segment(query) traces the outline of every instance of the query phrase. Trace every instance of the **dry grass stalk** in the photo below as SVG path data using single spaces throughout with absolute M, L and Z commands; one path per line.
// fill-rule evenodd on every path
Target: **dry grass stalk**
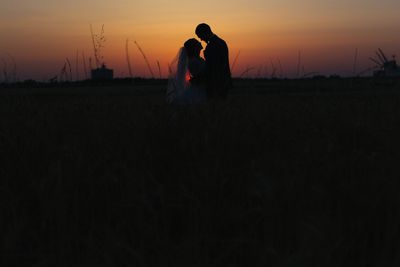
M 82 56 L 83 66 L 85 77 L 85 79 L 88 79 L 88 75 L 86 63 L 86 60 L 85 55 L 83 50 L 82 52 Z
M 356 48 L 355 51 L 353 66 L 353 75 L 356 75 L 356 68 L 358 56 L 358 48 Z
M 90 70 L 94 68 L 93 67 L 92 59 L 93 58 L 89 57 L 89 64 Z
M 7 61 L 3 58 L 2 57 L 3 66 L 3 70 L 4 82 L 7 83 L 8 83 L 9 78 L 8 76 L 8 72 L 7 68 L 8 70 Z
M 301 77 L 306 78 L 312 76 L 318 75 L 320 73 L 318 72 L 310 72 L 306 73 Z
M 263 65 L 261 64 L 258 69 L 257 72 L 256 78 L 257 76 L 257 78 L 261 78 L 262 77 L 262 73 Z
M 5 81 L 10 82 L 16 82 L 17 80 L 17 66 L 16 62 L 14 58 L 11 54 L 7 53 L 7 58 L 8 56 L 9 60 L 2 58 L 3 64 L 4 65 L 3 72 Z
M 301 52 L 299 49 L 298 53 L 298 57 L 297 72 L 297 77 L 300 77 L 301 60 Z
M 269 74 L 268 69 L 268 64 L 264 64 L 264 77 L 268 77 L 268 72 Z
M 67 77 L 66 69 L 67 65 L 67 64 L 65 61 L 64 64 L 60 72 L 59 78 L 60 76 L 60 82 L 67 80 L 66 76 Z
M 142 49 L 136 41 L 134 41 L 135 44 L 142 55 L 145 61 L 145 63 L 146 63 L 150 73 L 151 73 L 152 78 L 156 77 L 154 76 L 154 72 L 153 71 L 145 54 Z
M 170 77 L 173 73 L 171 65 L 168 63 L 168 71 Z
M 72 81 L 72 69 L 71 64 L 68 58 L 66 58 L 66 60 L 69 70 L 69 80 Z
M 271 76 L 271 78 L 276 78 L 276 75 L 277 69 L 274 64 L 272 60 L 270 62 L 272 71 Z
M 92 41 L 93 44 L 94 54 L 96 60 L 96 64 L 98 68 L 99 67 L 99 63 L 97 55 L 97 50 L 95 40 L 95 36 L 93 32 L 92 24 L 90 24 L 90 28 Z
M 78 82 L 80 78 L 79 75 L 79 50 L 77 50 L 76 53 L 76 59 L 75 63 L 76 73 L 76 77 L 75 77 Z
M 159 62 L 157 59 L 157 64 L 159 73 L 159 77 L 161 80 L 162 76 L 161 67 Z
M 374 67 L 369 67 L 365 69 L 358 73 L 357 73 L 356 77 L 357 75 L 357 77 L 362 75 L 368 72 L 372 71 L 376 69 L 376 66 L 372 66 Z
M 284 75 L 283 74 L 283 68 L 280 60 L 278 57 L 278 61 L 280 72 L 280 76 L 282 79 Z
M 241 78 L 245 76 L 246 74 L 247 76 L 249 72 L 255 68 L 253 67 L 247 67 L 241 74 L 240 76 Z
M 232 73 L 236 65 L 237 61 L 238 58 L 241 52 L 240 49 L 235 57 L 231 67 L 231 71 Z
M 126 53 L 126 58 L 128 67 L 129 77 L 132 78 L 133 76 L 131 65 L 129 53 L 129 39 L 126 39 L 126 47 L 125 45 Z
M 99 35 L 95 34 L 94 34 L 92 25 L 90 23 L 90 28 L 93 46 L 94 51 L 94 55 L 96 62 L 96 67 L 98 68 L 102 66 L 100 65 L 104 64 L 103 60 L 103 56 L 101 54 L 101 47 L 102 49 L 104 47 L 104 43 L 106 40 L 104 36 L 104 23 L 102 26 L 101 31 Z

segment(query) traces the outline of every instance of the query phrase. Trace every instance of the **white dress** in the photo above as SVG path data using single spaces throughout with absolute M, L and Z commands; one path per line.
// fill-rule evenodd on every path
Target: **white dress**
M 204 75 L 205 65 L 205 61 L 201 58 L 191 58 L 188 62 L 189 77 L 193 79 L 193 82 L 189 82 L 189 86 L 187 87 L 182 95 L 182 104 L 200 104 L 206 102 L 206 91 L 204 83 L 201 82 L 201 76 Z
M 206 102 L 206 91 L 204 82 L 201 82 L 201 77 L 204 73 L 205 67 L 205 61 L 201 57 L 195 58 L 188 58 L 185 48 L 181 48 L 175 60 L 169 65 L 170 71 L 166 99 L 168 103 L 175 105 L 191 105 Z

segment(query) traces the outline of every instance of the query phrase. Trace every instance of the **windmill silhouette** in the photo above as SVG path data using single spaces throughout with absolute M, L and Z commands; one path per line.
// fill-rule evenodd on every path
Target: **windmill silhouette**
M 373 72 L 374 77 L 400 77 L 400 68 L 397 64 L 396 60 L 395 59 L 395 55 L 393 55 L 391 60 L 388 60 L 388 59 L 382 50 L 380 48 L 374 53 L 376 54 L 376 58 L 370 57 L 370 60 L 374 62 L 376 64 L 375 68 L 378 69 Z

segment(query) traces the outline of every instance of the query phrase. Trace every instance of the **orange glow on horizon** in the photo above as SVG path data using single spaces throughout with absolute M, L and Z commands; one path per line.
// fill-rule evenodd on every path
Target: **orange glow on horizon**
M 106 39 L 101 53 L 108 68 L 112 68 L 116 77 L 128 77 L 128 67 L 125 48 L 126 40 L 129 39 L 129 56 L 134 77 L 151 77 L 149 68 L 134 43 L 138 42 L 146 55 L 154 76 L 167 78 L 168 72 L 168 65 L 176 56 L 179 49 L 187 39 L 195 37 L 194 29 L 199 22 L 208 22 L 215 33 L 225 40 L 229 47 L 231 65 L 239 51 L 241 51 L 232 73 L 235 78 L 244 73 L 251 78 L 259 75 L 269 77 L 274 71 L 283 76 L 294 77 L 298 71 L 298 53 L 301 52 L 301 68 L 305 72 L 317 72 L 327 75 L 331 74 L 352 75 L 355 48 L 359 50 L 357 69 L 361 70 L 371 66 L 369 58 L 377 48 L 382 48 L 389 58 L 394 54 L 400 55 L 400 37 L 397 26 L 400 2 L 391 0 L 382 0 L 385 4 L 370 0 L 360 1 L 332 1 L 311 0 L 304 2 L 295 2 L 287 0 L 274 1 L 248 0 L 186 2 L 171 0 L 152 0 L 135 3 L 123 0 L 116 0 L 112 2 L 88 0 L 84 2 L 72 0 L 67 3 L 44 0 L 39 3 L 29 0 L 5 1 L 0 10 L 0 59 L 7 60 L 7 67 L 12 63 L 9 54 L 15 59 L 19 78 L 45 80 L 58 74 L 68 57 L 76 76 L 84 77 L 83 62 L 84 56 L 88 68 L 90 57 L 94 63 L 93 47 L 89 25 L 93 25 L 94 32 L 98 34 L 103 24 L 105 29 L 104 35 Z M 0 82 L 4 78 L 0 72 Z

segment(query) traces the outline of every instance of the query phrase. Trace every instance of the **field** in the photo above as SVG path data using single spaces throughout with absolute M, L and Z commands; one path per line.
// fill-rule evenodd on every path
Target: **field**
M 72 85 L 60 87 L 23 86 L 0 89 L 0 266 L 328 266 L 400 266 L 400 182 L 399 177 L 400 141 L 400 82 L 365 79 L 311 79 L 281 81 L 259 80 L 234 80 L 235 87 L 227 101 L 186 108 L 169 107 L 164 102 L 164 81 L 100 86 Z

